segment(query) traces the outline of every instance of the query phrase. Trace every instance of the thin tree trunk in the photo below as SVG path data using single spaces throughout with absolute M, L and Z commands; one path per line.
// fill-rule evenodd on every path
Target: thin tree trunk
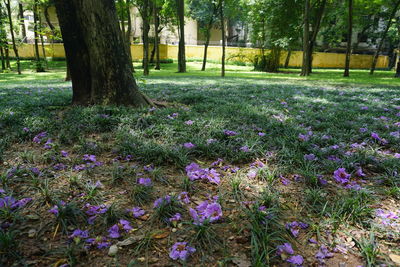
M 12 40 L 13 49 L 16 57 L 17 64 L 17 68 L 18 74 L 21 74 L 21 68 L 19 55 L 18 50 L 16 43 L 15 36 L 13 28 L 13 24 L 11 10 L 10 0 L 5 0 L 6 7 L 8 15 L 9 24 L 10 28 L 10 32 Z
M 178 2 L 178 10 L 179 30 L 179 41 L 178 62 L 178 72 L 181 73 L 185 73 L 186 71 L 186 63 L 185 48 L 185 44 L 184 19 L 184 0 L 177 0 Z
M 310 0 L 305 0 L 304 18 L 303 39 L 303 59 L 301 76 L 309 76 L 310 72 L 309 63 L 310 65 L 309 54 L 310 52 L 309 47 L 310 43 L 309 30 L 309 22 L 310 4 Z
M 156 67 L 153 69 L 159 70 L 161 69 L 160 58 L 160 39 L 158 34 L 159 34 L 158 30 L 160 26 L 160 18 L 158 15 L 158 10 L 157 3 L 158 2 L 154 1 L 154 34 L 156 53 Z
M 11 70 L 11 66 L 9 54 L 9 49 L 7 45 L 5 48 L 6 67 L 6 68 Z
M 288 51 L 284 66 L 284 68 L 288 68 L 289 65 L 292 52 L 291 48 L 289 48 Z
M 127 47 L 129 59 L 132 65 L 133 71 L 134 72 L 135 72 L 133 64 L 133 62 L 131 50 L 131 41 L 132 31 L 132 27 L 131 10 L 130 12 L 131 4 L 131 0 L 126 0 L 126 7 L 127 23 L 127 28 L 125 40 Z
M 395 77 L 398 78 L 400 78 L 400 55 L 399 53 L 398 58 L 397 65 Z
M 207 58 L 208 50 L 210 39 L 210 32 L 212 27 L 212 23 L 213 19 L 211 19 L 211 20 L 207 27 L 206 32 L 206 40 L 204 48 L 203 61 L 202 67 L 201 71 L 205 71 L 206 70 Z
M 314 24 L 313 29 L 310 41 L 309 48 L 308 58 L 309 62 L 308 66 L 309 68 L 309 73 L 312 73 L 312 69 L 313 53 L 316 42 L 317 37 L 320 30 L 322 19 L 324 14 L 327 1 L 328 0 L 322 0 L 322 1 L 316 15 L 315 26 Z
M 34 20 L 34 46 L 36 65 L 36 72 L 43 72 L 45 71 L 40 58 L 38 41 L 39 37 L 38 36 L 38 9 L 37 11 L 38 5 L 38 0 L 35 0 L 33 8 Z
M 125 16 L 124 12 L 125 8 L 124 9 L 124 4 L 123 0 L 118 0 L 118 2 L 120 9 L 120 22 L 121 30 L 124 35 L 123 37 L 125 38 L 125 27 L 124 14 Z
M 149 0 L 144 0 L 143 10 L 143 14 L 144 14 L 142 19 L 143 21 L 143 75 L 148 77 L 149 73 L 149 41 L 148 34 L 150 29 L 149 20 Z
M 150 54 L 150 64 L 153 64 L 154 62 L 155 55 L 156 49 L 156 43 L 154 38 L 152 50 Z
M 20 2 L 19 4 L 19 14 L 20 22 L 22 37 L 22 41 L 25 43 L 27 43 L 27 38 L 25 22 L 24 15 L 23 5 Z
M 348 0 L 348 5 L 349 3 L 348 10 L 348 33 L 347 42 L 346 59 L 345 66 L 344 77 L 349 77 L 350 62 L 351 56 L 352 42 L 353 22 L 353 0 Z
M 49 69 L 46 53 L 44 43 L 44 38 L 42 32 L 43 28 L 42 30 L 42 25 L 41 16 L 39 16 L 39 23 L 38 27 L 39 31 L 39 35 L 41 42 L 43 58 L 46 68 L 47 69 Z
M 46 22 L 49 27 L 51 31 L 52 37 L 51 35 L 50 42 L 53 43 L 55 34 L 55 28 L 53 24 L 51 22 L 50 17 L 48 12 L 49 6 L 46 6 L 44 9 L 44 15 Z
M 159 39 L 159 19 L 158 12 L 157 1 L 154 1 L 153 11 L 154 13 L 154 36 L 155 42 L 154 46 L 156 57 L 156 64 L 155 68 L 156 70 L 160 70 L 161 69 L 160 64 L 160 58 Z
M 68 65 L 71 73 L 73 92 L 73 104 L 84 105 L 128 105 L 137 107 L 142 106 L 152 105 L 152 102 L 140 92 L 138 87 L 132 74 L 132 65 L 129 61 L 128 54 L 121 32 L 118 26 L 118 19 L 114 0 L 55 0 L 58 18 L 60 23 Z
M 224 19 L 225 21 L 224 12 L 224 0 L 221 0 L 220 11 L 221 28 L 222 32 L 222 60 L 221 73 L 221 77 L 225 77 L 225 49 L 226 43 L 225 30 L 225 26 Z
M 383 46 L 384 41 L 391 25 L 392 23 L 392 21 L 400 5 L 400 0 L 398 0 L 395 5 L 393 9 L 386 27 L 384 32 L 383 32 L 377 49 L 374 56 L 370 71 L 370 74 L 373 75 L 375 70 L 379 55 L 380 52 Z
M 4 50 L 2 46 L 0 46 L 0 54 L 1 58 L 2 70 L 3 72 L 6 68 L 5 59 L 4 53 Z

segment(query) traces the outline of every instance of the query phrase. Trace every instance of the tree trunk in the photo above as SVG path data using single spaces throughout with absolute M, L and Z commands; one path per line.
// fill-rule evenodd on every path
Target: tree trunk
M 400 78 L 400 56 L 399 54 L 398 59 L 396 71 L 395 77 L 398 78 Z
M 7 69 L 11 70 L 11 67 L 9 53 L 9 49 L 7 45 L 5 48 L 6 67 Z
M 34 19 L 34 46 L 36 65 L 36 72 L 43 72 L 45 71 L 40 58 L 38 41 L 39 37 L 38 36 L 38 0 L 35 0 L 34 3 L 33 9 Z
M 346 59 L 345 66 L 344 77 L 349 77 L 350 62 L 351 56 L 352 42 L 353 22 L 353 0 L 348 0 L 348 5 L 349 3 L 348 10 L 348 17 L 349 15 L 348 22 L 348 35 L 347 40 Z
M 143 24 L 143 73 L 144 77 L 149 75 L 149 40 L 148 36 L 150 28 L 149 21 L 149 0 L 144 0 L 143 9 L 143 14 L 142 18 Z
M 159 38 L 159 19 L 158 12 L 157 1 L 154 1 L 153 11 L 154 13 L 154 36 L 155 42 L 154 46 L 156 57 L 156 64 L 155 68 L 156 70 L 160 70 L 161 69 L 160 65 L 160 61 Z
M 48 69 L 49 69 L 46 53 L 44 43 L 44 38 L 42 32 L 43 29 L 42 26 L 41 16 L 39 16 L 39 21 L 38 19 L 39 24 L 38 27 L 39 31 L 39 35 L 41 42 L 42 50 L 43 60 L 45 64 L 47 70 Z
M 309 27 L 309 22 L 310 4 L 310 0 L 305 0 L 304 18 L 303 39 L 303 59 L 301 76 L 309 76 L 310 74 L 310 69 L 309 65 L 310 63 L 309 56 L 310 58 L 309 52 L 310 54 L 309 45 L 310 47 Z
M 209 44 L 210 40 L 210 36 L 211 34 L 210 32 L 212 27 L 213 21 L 213 19 L 211 19 L 207 27 L 206 32 L 206 40 L 204 48 L 203 62 L 201 71 L 205 71 L 206 70 L 207 58 Z
M 25 43 L 27 43 L 27 38 L 25 22 L 24 15 L 23 5 L 20 2 L 19 4 L 19 14 L 20 22 L 22 37 L 22 41 Z
M 18 50 L 16 43 L 15 36 L 13 28 L 13 24 L 11 10 L 10 0 L 5 0 L 6 7 L 8 15 L 8 19 L 10 28 L 10 33 L 11 35 L 13 48 L 15 55 L 17 63 L 17 68 L 18 74 L 21 74 L 21 68 L 19 55 Z
M 0 46 L 0 54 L 1 58 L 2 70 L 3 72 L 6 68 L 5 59 L 4 53 L 4 50 L 2 46 Z
M 122 33 L 125 34 L 125 41 L 127 48 L 129 59 L 132 65 L 133 72 L 135 72 L 133 64 L 133 62 L 131 50 L 131 45 L 132 27 L 132 22 L 130 9 L 131 7 L 131 0 L 126 0 L 126 7 L 127 23 L 127 29 L 126 33 Z
M 129 61 L 128 53 L 118 26 L 118 21 L 115 4 L 114 0 L 55 0 L 56 7 L 64 43 L 68 65 L 71 73 L 73 92 L 73 104 L 86 105 L 128 105 L 137 107 L 142 106 L 152 105 L 152 103 L 147 97 L 140 93 L 139 89 L 132 74 L 132 65 Z
M 178 8 L 179 31 L 179 41 L 178 62 L 178 72 L 181 73 L 185 73 L 186 71 L 186 62 L 185 49 L 185 45 L 184 18 L 184 0 L 177 0 Z
M 316 41 L 321 25 L 322 20 L 324 13 L 327 1 L 328 0 L 322 0 L 322 1 L 316 14 L 315 24 L 314 24 L 312 33 L 309 46 L 308 60 L 309 60 L 308 66 L 309 68 L 309 73 L 312 73 L 312 65 L 314 48 L 316 43 Z
M 71 81 L 71 76 L 70 69 L 68 65 L 68 61 L 66 61 L 67 68 L 66 73 L 65 81 Z
M 155 38 L 153 42 L 153 47 L 151 52 L 150 55 L 150 64 L 153 64 L 154 62 L 155 55 L 156 51 L 156 45 Z
M 393 9 L 386 27 L 384 32 L 382 34 L 381 39 L 379 43 L 378 47 L 375 53 L 371 67 L 370 74 L 373 75 L 375 70 L 379 55 L 379 54 L 381 50 L 385 39 L 390 27 L 392 23 L 392 21 L 400 5 L 400 0 L 398 0 L 395 5 Z
M 288 68 L 289 65 L 292 52 L 291 48 L 289 48 L 288 51 L 284 66 L 285 69 Z
M 225 51 L 226 41 L 225 30 L 225 26 L 224 19 L 225 21 L 224 12 L 224 0 L 221 0 L 220 7 L 220 18 L 221 22 L 222 40 L 222 60 L 221 73 L 221 77 L 225 77 Z
M 45 6 L 44 11 L 44 15 L 46 22 L 49 27 L 51 31 L 52 37 L 51 36 L 50 41 L 52 44 L 55 36 L 55 28 L 53 24 L 51 22 L 50 17 L 48 12 L 49 6 Z

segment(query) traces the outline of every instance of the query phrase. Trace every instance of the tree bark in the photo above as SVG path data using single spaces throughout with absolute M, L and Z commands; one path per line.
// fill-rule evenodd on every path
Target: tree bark
M 345 66 L 344 77 L 349 77 L 350 62 L 351 56 L 352 43 L 353 23 L 353 0 L 348 0 L 348 33 L 347 42 L 346 57 Z
M 178 62 L 178 72 L 181 73 L 185 73 L 186 71 L 186 62 L 185 49 L 185 45 L 184 18 L 184 0 L 177 0 L 178 11 L 179 31 L 179 41 Z
M 224 19 L 225 21 L 224 10 L 224 0 L 221 0 L 220 7 L 220 18 L 221 22 L 222 38 L 222 60 L 221 73 L 221 77 L 225 77 L 225 51 L 226 41 L 225 30 L 225 26 Z
M 292 52 L 291 48 L 289 48 L 288 51 L 284 66 L 284 68 L 288 68 L 289 65 Z
M 19 16 L 21 29 L 22 37 L 22 41 L 25 43 L 27 43 L 27 38 L 25 22 L 24 15 L 23 5 L 20 3 L 18 4 L 19 8 Z
M 36 68 L 36 72 L 44 72 L 45 70 L 43 66 L 40 58 L 38 41 L 39 37 L 38 36 L 38 0 L 35 0 L 34 3 L 33 7 L 34 21 L 34 44 L 35 52 Z
M 375 70 L 379 55 L 380 52 L 383 46 L 384 41 L 392 23 L 392 21 L 398 10 L 400 5 L 400 0 L 398 0 L 395 5 L 393 9 L 386 27 L 383 33 L 382 34 L 380 42 L 374 56 L 370 71 L 370 74 L 373 75 Z
M 0 46 L 0 54 L 1 58 L 2 70 L 3 72 L 6 68 L 5 59 L 4 55 L 4 51 L 2 46 Z
M 131 0 L 126 0 L 126 4 L 125 6 L 126 10 L 127 22 L 127 29 L 125 33 L 123 30 L 122 34 L 124 35 L 124 42 L 127 48 L 129 59 L 132 65 L 132 69 L 134 73 L 135 71 L 133 65 L 132 55 L 131 50 L 131 42 L 132 28 L 131 11 L 130 13 L 131 4 Z
M 64 42 L 67 60 L 72 80 L 73 94 L 73 104 L 84 105 L 128 105 L 137 107 L 142 106 L 152 105 L 152 103 L 147 97 L 140 93 L 139 89 L 132 74 L 132 65 L 129 61 L 128 53 L 118 26 L 118 21 L 115 4 L 114 0 L 55 0 L 56 7 Z
M 9 49 L 7 45 L 5 48 L 6 67 L 7 69 L 11 70 L 11 67 L 9 53 Z
M 149 75 L 149 39 L 148 35 L 150 30 L 149 19 L 149 0 L 144 0 L 143 5 L 143 13 L 142 17 L 143 25 L 143 72 L 144 77 Z
M 46 22 L 49 27 L 51 31 L 52 37 L 51 35 L 50 42 L 53 43 L 54 38 L 56 33 L 55 32 L 55 28 L 54 26 L 51 22 L 50 17 L 48 12 L 49 6 L 45 6 L 44 11 L 44 15 Z
M 21 74 L 21 68 L 19 55 L 18 50 L 16 43 L 15 36 L 13 28 L 13 24 L 11 10 L 10 0 L 5 0 L 6 7 L 8 15 L 8 19 L 10 28 L 10 32 L 12 40 L 13 49 L 16 57 L 17 64 L 17 68 L 18 74 Z
M 44 38 L 42 32 L 43 31 L 42 24 L 41 16 L 39 14 L 38 18 L 39 26 L 38 24 L 39 35 L 41 42 L 42 50 L 43 60 L 45 64 L 47 70 L 48 69 L 49 69 L 46 53 L 44 43 Z
M 202 67 L 201 71 L 205 71 L 206 70 L 207 58 L 208 50 L 210 39 L 210 37 L 211 33 L 210 33 L 213 23 L 213 18 L 211 18 L 209 24 L 207 25 L 206 34 L 206 39 L 204 48 L 203 61 Z
M 322 19 L 324 14 L 327 1 L 328 0 L 322 0 L 322 1 L 316 14 L 315 24 L 314 24 L 312 33 L 309 46 L 308 60 L 309 60 L 308 66 L 309 68 L 309 73 L 312 73 L 312 67 L 313 53 L 316 42 L 317 37 L 320 30 Z
M 309 76 L 310 74 L 310 68 L 309 66 L 310 62 L 309 58 L 310 48 L 309 50 L 310 43 L 310 39 L 309 34 L 310 36 L 309 27 L 309 22 L 310 4 L 310 0 L 305 0 L 304 14 L 304 18 L 303 39 L 303 59 L 301 76 Z
M 67 68 L 66 69 L 66 74 L 65 81 L 71 81 L 71 76 L 70 69 L 68 65 L 68 61 L 66 61 Z
M 155 68 L 156 70 L 160 70 L 161 69 L 160 64 L 160 59 L 159 40 L 159 19 L 158 12 L 157 1 L 154 1 L 153 11 L 154 17 L 154 30 L 155 42 L 154 46 L 156 57 L 156 64 Z

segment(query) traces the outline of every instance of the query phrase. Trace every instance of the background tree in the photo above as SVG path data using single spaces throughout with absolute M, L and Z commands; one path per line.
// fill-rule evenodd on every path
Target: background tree
M 18 2 L 18 7 L 19 15 L 18 13 L 20 26 L 21 29 L 20 29 L 22 37 L 22 42 L 27 43 L 27 37 L 25 23 L 24 12 L 24 8 L 22 2 Z
M 352 49 L 352 45 L 353 25 L 353 0 L 348 0 L 348 26 L 347 45 L 346 53 L 345 66 L 344 77 L 349 77 L 350 62 Z
M 20 61 L 17 44 L 16 45 L 16 40 L 14 30 L 12 16 L 11 5 L 10 0 L 4 0 L 4 3 L 6 7 L 8 19 L 9 28 L 12 41 L 12 44 L 13 48 L 17 63 L 17 68 L 18 74 L 21 74 L 21 66 Z
M 303 60 L 302 67 L 301 76 L 309 76 L 310 74 L 310 65 L 309 67 L 310 62 L 309 57 L 311 57 L 310 52 L 309 46 L 310 44 L 310 34 L 309 30 L 310 24 L 309 25 L 310 13 L 310 0 L 305 0 L 304 8 L 304 12 L 303 39 Z
M 394 0 L 388 2 L 392 2 L 392 9 L 388 20 L 384 30 L 382 33 L 378 46 L 375 53 L 371 67 L 370 72 L 371 76 L 374 73 L 378 59 L 380 53 L 386 37 L 389 30 L 392 24 L 396 14 L 399 9 L 400 5 L 400 0 L 398 0 L 392 1 Z
M 211 34 L 211 30 L 219 20 L 218 11 L 218 5 L 217 1 L 213 0 L 189 0 L 188 6 L 190 17 L 197 21 L 199 29 L 202 34 L 205 38 L 203 58 L 202 71 L 205 71 L 206 67 L 208 49 L 210 41 Z
M 185 37 L 185 1 L 183 0 L 176 0 L 177 2 L 177 10 L 178 24 L 179 40 L 178 61 L 178 72 L 182 73 L 186 72 L 186 68 Z
M 72 0 L 68 1 L 60 0 L 55 0 L 56 8 L 64 42 L 68 65 L 72 79 L 73 93 L 73 104 L 84 105 L 91 105 L 95 104 L 104 105 L 127 105 L 139 107 L 152 104 L 152 102 L 140 92 L 138 87 L 132 74 L 132 65 L 129 59 L 127 50 L 120 30 L 118 26 L 118 19 L 114 0 Z
M 38 5 L 39 1 L 38 0 L 34 0 L 33 6 L 34 22 L 34 29 L 33 27 L 34 35 L 34 40 L 36 67 L 36 72 L 43 72 L 45 71 L 44 67 L 40 58 L 38 41 L 39 37 L 39 12 Z

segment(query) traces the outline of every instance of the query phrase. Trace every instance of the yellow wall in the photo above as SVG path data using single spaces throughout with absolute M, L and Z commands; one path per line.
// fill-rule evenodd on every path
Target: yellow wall
M 313 67 L 336 68 L 344 68 L 345 54 L 317 52 L 313 54 Z M 249 62 L 255 55 L 260 53 L 260 49 L 228 47 L 226 49 L 227 57 L 226 55 L 227 60 L 233 60 Z M 367 69 L 371 66 L 373 55 L 352 55 L 351 60 L 351 68 L 363 68 Z M 178 53 L 178 46 L 174 45 L 160 45 L 160 59 L 166 59 L 170 58 L 176 60 Z M 63 44 L 45 44 L 47 57 L 65 57 L 65 54 Z M 186 57 L 189 59 L 199 59 L 203 58 L 204 46 L 194 46 L 186 45 Z M 19 51 L 20 57 L 34 57 L 34 48 L 33 44 L 25 44 L 19 47 Z M 221 60 L 222 48 L 217 46 L 211 46 L 208 50 L 208 59 L 213 60 Z M 289 65 L 291 67 L 300 67 L 302 63 L 302 51 L 296 51 L 292 53 Z M 141 60 L 143 56 L 143 50 L 142 45 L 131 45 L 132 56 L 134 60 Z M 388 56 L 379 56 L 377 64 L 377 68 L 388 68 L 389 60 Z M 286 52 L 283 52 L 281 56 L 281 63 L 283 64 L 286 58 Z M 14 55 L 12 50 L 10 50 L 11 57 Z M 150 45 L 150 52 L 152 48 Z

